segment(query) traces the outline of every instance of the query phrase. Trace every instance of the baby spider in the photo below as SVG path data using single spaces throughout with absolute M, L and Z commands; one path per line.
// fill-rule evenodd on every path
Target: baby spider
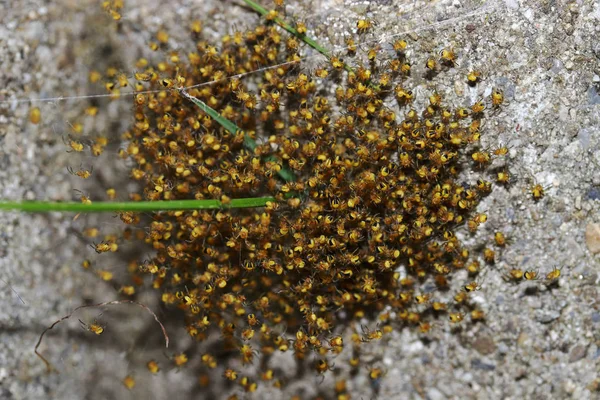
M 452 48 L 448 48 L 440 51 L 440 58 L 442 63 L 446 65 L 451 67 L 455 65 L 456 59 L 457 58 L 456 54 Z
M 373 331 L 368 328 L 369 327 L 362 325 L 364 326 L 361 326 L 363 333 L 364 334 L 361 339 L 361 342 L 369 342 L 373 340 L 378 340 L 382 338 L 383 334 L 381 330 L 377 329 Z
M 483 101 L 481 99 L 471 106 L 471 108 L 472 114 L 476 116 L 481 115 L 485 109 L 485 105 Z
M 447 304 L 442 302 L 433 302 L 431 306 L 432 309 L 437 312 L 443 312 L 447 310 Z
M 75 189 L 74 192 L 76 192 L 79 196 L 81 203 L 86 204 L 92 204 L 92 202 L 89 196 L 83 193 L 82 191 Z
M 369 368 L 369 379 L 373 380 L 377 380 L 381 378 L 384 374 L 385 376 L 385 371 L 379 368 Z
M 428 58 L 425 65 L 427 69 L 427 74 L 428 76 L 432 76 L 435 73 L 437 65 L 435 58 L 431 57 L 429 58 Z
M 501 157 L 501 156 L 505 156 L 508 154 L 511 147 L 510 147 L 503 145 L 499 147 L 493 149 L 493 155 Z
M 524 274 L 523 270 L 514 268 L 502 277 L 507 281 L 518 282 L 522 280 L 524 276 Z
M 529 189 L 527 189 L 531 195 L 531 196 L 535 202 L 536 200 L 536 202 L 540 200 L 545 196 L 546 192 L 552 185 L 543 186 L 543 185 L 539 183 L 535 176 L 530 172 L 527 173 L 530 177 L 530 182 L 532 182 L 532 185 L 527 188 Z
M 39 108 L 37 107 L 35 107 L 30 110 L 29 118 L 31 123 L 36 124 L 38 124 L 41 120 L 41 112 Z
M 156 361 L 152 360 L 147 363 L 147 369 L 153 374 L 154 374 L 158 373 L 160 369 L 158 364 Z
M 454 297 L 454 301 L 458 304 L 462 304 L 466 302 L 469 298 L 468 293 L 467 291 L 459 291 Z
M 404 53 L 407 47 L 407 43 L 405 40 L 401 40 L 399 39 L 394 42 L 392 46 L 393 46 L 394 51 L 399 55 L 404 55 Z
M 553 285 L 554 284 L 558 284 L 558 281 L 561 275 L 562 267 L 561 268 L 555 267 L 553 270 L 546 274 L 545 278 L 545 282 L 547 286 Z
M 414 296 L 418 304 L 422 304 L 429 303 L 431 299 L 431 294 L 419 294 Z
M 177 367 L 180 367 L 184 365 L 188 362 L 188 358 L 186 354 L 182 352 L 176 355 L 172 358 L 173 361 Z
M 360 19 L 357 23 L 357 32 L 360 34 L 364 33 L 372 28 L 375 24 L 372 20 L 366 19 Z
M 494 264 L 495 262 L 495 252 L 492 250 L 488 248 L 484 248 L 483 252 L 483 256 L 485 261 L 490 264 Z
M 474 321 L 480 321 L 485 319 L 485 314 L 482 310 L 476 309 L 471 311 L 471 320 Z
M 297 21 L 296 24 L 296 28 L 297 32 L 301 35 L 305 35 L 307 31 L 307 28 L 304 22 L 302 21 Z
M 491 157 L 489 153 L 486 151 L 479 151 L 478 152 L 474 152 L 471 156 L 477 165 L 477 166 L 481 167 L 486 165 L 491 162 Z
M 117 243 L 112 242 L 108 241 L 103 241 L 97 244 L 90 244 L 90 245 L 98 254 L 103 253 L 110 252 L 108 251 L 116 252 L 118 247 Z
M 481 289 L 481 287 L 479 283 L 475 281 L 472 281 L 463 287 L 463 290 L 464 288 L 465 292 L 469 292 L 476 291 Z
M 226 369 L 223 375 L 225 378 L 231 381 L 233 381 L 237 380 L 238 374 L 238 372 L 232 369 Z
M 93 166 L 88 170 L 81 167 L 81 165 L 79 170 L 75 171 L 72 167 L 68 166 L 67 170 L 70 174 L 75 175 L 83 179 L 88 179 L 91 175 L 93 171 Z
M 381 386 L 381 380 L 386 373 L 386 371 L 385 371 L 380 368 L 375 367 L 371 367 L 369 368 L 368 369 L 368 375 L 370 383 L 371 388 L 375 394 L 378 394 L 380 390 Z
M 327 361 L 326 359 L 319 359 L 315 362 L 314 366 L 315 370 L 320 374 L 323 374 L 328 371 L 333 369 L 334 365 L 330 365 Z
M 482 214 L 477 214 L 466 222 L 469 230 L 471 233 L 475 233 L 481 224 L 486 222 L 487 220 L 487 215 L 484 213 L 480 213 Z
M 433 325 L 429 322 L 421 322 L 419 325 L 419 332 L 423 334 L 424 334 L 428 333 L 431 329 Z
M 470 275 L 474 275 L 478 274 L 481 268 L 480 263 L 479 261 L 475 260 L 468 264 L 467 263 L 466 269 L 469 274 Z
M 63 141 L 69 148 L 69 150 L 67 150 L 68 153 L 73 152 L 82 152 L 85 148 L 85 144 L 80 141 L 76 140 L 69 136 L 68 136 L 66 140 L 63 136 Z
M 480 80 L 480 72 L 478 71 L 472 71 L 468 73 L 467 78 L 467 83 L 471 86 L 475 86 Z
M 461 312 L 457 312 L 455 313 L 449 313 L 449 319 L 451 323 L 460 323 L 464 318 L 464 314 L 460 313 Z
M 499 107 L 504 101 L 504 95 L 502 91 L 496 88 L 492 91 L 491 97 L 492 105 L 495 107 Z
M 347 38 L 345 42 L 347 47 L 347 53 L 350 55 L 354 55 L 356 52 L 357 47 L 356 46 L 354 39 L 350 38 Z
M 123 379 L 123 383 L 126 388 L 130 390 L 134 388 L 136 384 L 136 382 L 134 378 L 130 375 L 128 375 Z
M 105 330 L 106 326 L 98 323 L 97 318 L 98 318 L 103 314 L 101 314 L 96 318 L 95 318 L 91 324 L 86 324 L 83 320 L 79 319 L 80 324 L 82 328 L 83 329 L 93 333 L 97 335 L 101 335 Z
M 507 242 L 507 240 L 505 236 L 502 232 L 498 231 L 494 233 L 494 240 L 497 246 L 503 247 L 506 246 Z
M 541 185 L 540 183 L 534 185 L 530 188 L 530 192 L 534 201 L 538 201 L 544 197 L 546 188 Z
M 539 277 L 539 272 L 536 270 L 528 270 L 524 272 L 523 276 L 524 276 L 526 280 L 537 280 Z
M 514 180 L 511 173 L 506 169 L 502 169 L 497 171 L 497 173 L 496 182 L 500 184 L 506 185 L 510 185 Z

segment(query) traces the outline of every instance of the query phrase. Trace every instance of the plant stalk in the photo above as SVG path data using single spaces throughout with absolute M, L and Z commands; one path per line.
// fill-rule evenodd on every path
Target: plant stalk
M 50 202 L 36 201 L 14 202 L 10 201 L 0 202 L 0 210 L 13 210 L 36 213 L 57 211 L 60 212 L 74 212 L 78 213 L 93 212 L 124 212 L 128 211 L 137 212 L 173 211 L 178 210 L 213 209 L 242 208 L 262 207 L 266 206 L 267 202 L 276 202 L 275 197 L 260 197 L 256 198 L 247 198 L 233 199 L 226 204 L 218 200 L 187 200 L 155 201 L 127 202 L 96 202 L 89 204 L 77 202 Z
M 199 107 L 231 134 L 234 135 L 242 130 L 234 123 L 225 118 L 216 111 L 201 100 L 189 94 L 183 88 L 179 91 L 184 97 Z M 282 167 L 278 172 L 278 174 L 284 181 L 288 182 L 297 180 L 294 174 L 289 168 Z M 256 147 L 256 142 L 246 134 L 244 136 L 244 146 L 253 152 Z M 274 156 L 268 156 L 264 159 L 267 161 L 275 161 Z
M 291 34 L 295 36 L 317 51 L 324 56 L 329 60 L 331 59 L 331 55 L 327 49 L 322 46 L 317 42 L 313 39 L 299 32 L 293 27 L 279 17 L 276 17 L 272 20 L 276 23 Z M 260 14 L 264 17 L 268 15 L 270 11 L 266 9 L 257 3 L 252 0 L 243 0 L 247 5 L 255 11 Z M 353 72 L 353 70 L 348 64 L 344 63 L 344 69 L 348 72 Z

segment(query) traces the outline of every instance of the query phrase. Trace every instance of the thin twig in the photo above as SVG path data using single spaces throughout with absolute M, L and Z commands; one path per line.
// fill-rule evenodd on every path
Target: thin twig
M 18 293 L 8 282 L 1 278 L 0 279 L 0 280 L 8 286 L 15 294 L 21 302 L 25 305 L 27 304 L 25 302 Z
M 42 332 L 34 349 L 35 354 L 45 363 L 49 373 L 53 370 L 51 363 L 40 353 L 37 351 L 40 345 L 46 332 L 54 328 L 58 324 L 68 319 L 76 312 L 81 309 L 87 308 L 102 307 L 111 305 L 128 304 L 133 304 L 143 308 L 149 312 L 160 326 L 165 340 L 165 345 L 168 349 L 169 342 L 169 338 L 165 328 L 153 311 L 144 304 L 130 300 L 117 300 L 97 304 L 80 306 L 74 309 L 72 312 L 56 321 Z

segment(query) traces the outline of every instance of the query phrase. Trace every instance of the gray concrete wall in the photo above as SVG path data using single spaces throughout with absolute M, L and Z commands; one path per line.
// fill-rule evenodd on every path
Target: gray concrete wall
M 600 318 L 599 272 L 600 208 L 600 7 L 596 1 L 417 1 L 289 0 L 288 16 L 302 16 L 319 40 L 331 48 L 342 46 L 346 33 L 354 32 L 357 18 L 369 17 L 378 23 L 362 41 L 388 43 L 394 34 L 407 39 L 414 58 L 453 45 L 459 55 L 458 68 L 430 82 L 414 79 L 418 96 L 434 88 L 455 104 L 469 105 L 495 87 L 503 88 L 507 103 L 487 121 L 481 142 L 492 148 L 507 144 L 511 149 L 506 162 L 518 179 L 509 190 L 498 188 L 478 206 L 490 216 L 483 230 L 465 240 L 473 245 L 490 242 L 494 231 L 501 230 L 512 240 L 509 247 L 499 253 L 498 263 L 486 271 L 475 299 L 487 315 L 486 322 L 453 330 L 441 321 L 425 343 L 416 332 L 395 332 L 386 341 L 363 345 L 364 358 L 377 361 L 388 373 L 381 383 L 380 397 L 402 399 L 599 398 Z M 123 30 L 117 32 L 96 1 L 12 1 L 0 3 L 0 195 L 2 199 L 74 199 L 73 188 L 98 194 L 98 186 L 122 182 L 124 166 L 116 162 L 115 148 L 96 160 L 66 153 L 63 141 L 74 122 L 84 122 L 87 131 L 120 132 L 128 123 L 129 102 L 98 99 L 101 114 L 94 122 L 81 116 L 89 101 L 81 99 L 36 102 L 43 115 L 39 126 L 28 122 L 29 103 L 15 100 L 87 95 L 100 92 L 87 83 L 88 71 L 117 62 L 128 70 L 150 37 L 149 32 L 165 26 L 175 42 L 184 36 L 185 23 L 190 17 L 211 20 L 206 28 L 216 36 L 234 26 L 247 26 L 256 18 L 251 12 L 220 1 L 125 1 Z M 143 371 L 146 360 L 163 357 L 159 334 L 152 317 L 135 307 L 122 306 L 105 310 L 106 334 L 96 338 L 80 328 L 77 317 L 90 321 L 101 312 L 87 309 L 49 332 L 40 348 L 61 374 L 46 374 L 44 365 L 32 352 L 41 330 L 86 301 L 97 302 L 117 298 L 113 289 L 80 266 L 81 259 L 95 255 L 75 230 L 95 225 L 107 232 L 118 227 L 118 221 L 110 216 L 28 215 L 0 212 L 0 279 L 0 347 L 0 399 L 88 398 L 199 398 L 194 373 L 165 368 L 156 378 Z M 539 283 L 508 284 L 501 278 L 511 267 L 548 272 L 556 266 L 563 269 L 558 287 L 550 289 Z M 95 189 L 67 173 L 66 166 L 80 166 L 96 165 Z M 347 382 L 355 398 L 370 398 L 369 382 L 363 377 Z M 464 84 L 464 74 L 472 67 L 481 71 L 484 81 L 474 90 Z M 546 198 L 533 202 L 526 191 L 534 181 L 548 187 Z M 295 394 L 299 386 L 318 387 L 319 377 L 292 384 L 284 396 Z M 131 392 L 120 381 L 131 372 L 139 383 Z M 104 267 L 119 272 L 117 265 L 103 260 Z M 141 299 L 152 307 L 157 304 L 151 295 Z M 525 290 L 532 285 L 540 289 L 532 295 Z M 312 57 L 305 64 L 309 67 L 320 58 Z

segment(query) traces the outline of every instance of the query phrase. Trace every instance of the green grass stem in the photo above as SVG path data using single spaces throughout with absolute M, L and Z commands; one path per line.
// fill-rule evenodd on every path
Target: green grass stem
M 248 198 L 232 199 L 227 205 L 218 200 L 182 200 L 160 201 L 122 202 L 95 202 L 90 204 L 86 204 L 78 202 L 55 202 L 33 201 L 16 202 L 10 201 L 0 202 L 0 210 L 13 210 L 38 213 L 58 211 L 59 212 L 74 212 L 78 213 L 95 212 L 123 212 L 127 211 L 138 212 L 147 212 L 185 210 L 208 209 L 242 208 L 263 207 L 269 202 L 276 202 L 276 199 L 272 197 L 260 197 L 256 198 Z
M 199 107 L 231 134 L 234 135 L 241 130 L 238 126 L 221 115 L 215 110 L 199 99 L 189 94 L 185 90 L 181 89 L 180 92 L 184 97 Z M 293 172 L 287 168 L 283 167 L 278 171 L 278 175 L 286 182 L 295 181 L 296 178 Z M 253 152 L 257 145 L 255 141 L 247 135 L 244 135 L 244 146 Z M 264 161 L 274 161 L 276 160 L 274 156 L 267 156 Z
M 60 202 L 26 201 L 22 202 L 8 201 L 0 201 L 0 210 L 12 210 L 37 213 L 56 212 L 94 213 L 103 212 L 153 212 L 162 211 L 206 209 L 241 208 L 264 207 L 267 202 L 276 202 L 275 197 L 260 197 L 256 198 L 250 198 L 232 199 L 229 203 L 225 204 L 218 200 L 189 200 L 122 202 L 96 202 L 89 204 L 77 202 Z M 234 135 L 241 130 L 235 123 L 231 122 L 201 100 L 180 89 L 181 94 L 200 108 L 230 133 Z M 285 181 L 295 181 L 296 177 L 292 171 L 283 166 L 277 174 Z M 244 146 L 253 152 L 257 146 L 256 141 L 247 135 L 244 135 Z M 327 57 L 327 51 L 309 38 L 302 39 Z M 300 37 L 301 35 L 290 26 L 281 21 L 279 22 L 284 28 Z M 276 161 L 275 156 L 267 156 L 264 161 Z M 267 12 L 254 2 L 250 3 Z
M 331 55 L 329 51 L 313 39 L 299 32 L 292 26 L 280 18 L 277 17 L 272 20 L 276 23 L 281 27 L 317 51 L 324 56 L 329 60 L 331 59 Z M 243 0 L 247 5 L 255 11 L 260 14 L 264 17 L 268 15 L 269 11 L 257 3 L 252 0 Z M 344 69 L 348 72 L 353 72 L 353 70 L 348 64 L 344 63 Z

